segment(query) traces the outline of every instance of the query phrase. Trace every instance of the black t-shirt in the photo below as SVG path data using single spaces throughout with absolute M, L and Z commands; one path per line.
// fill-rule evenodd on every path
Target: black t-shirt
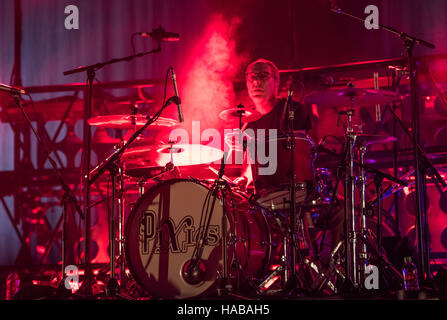
M 257 141 L 259 141 L 258 129 L 263 129 L 267 143 L 265 147 L 266 155 L 270 149 L 268 134 L 268 129 L 276 129 L 278 140 L 274 140 L 277 145 L 277 155 L 275 159 L 277 168 L 274 174 L 270 174 L 264 175 L 259 172 L 260 167 L 266 168 L 271 164 L 259 164 L 256 152 L 254 164 L 252 167 L 252 172 L 256 190 L 269 189 L 285 184 L 289 181 L 289 167 L 290 163 L 289 158 L 290 154 L 286 147 L 286 139 L 283 138 L 292 131 L 289 130 L 290 124 L 286 105 L 287 99 L 277 99 L 275 106 L 269 113 L 264 115 L 258 120 L 248 124 L 247 129 L 253 129 Z M 312 166 L 310 162 L 311 152 L 311 146 L 305 134 L 296 140 L 295 154 L 296 174 L 298 180 L 312 180 Z M 294 110 L 293 131 L 304 131 L 307 133 L 312 127 L 312 110 L 310 105 L 302 104 L 292 100 L 292 109 Z
M 283 98 L 277 100 L 275 106 L 269 113 L 264 115 L 259 119 L 248 124 L 247 128 L 250 128 L 256 131 L 256 129 L 277 129 L 279 134 L 288 132 L 290 125 L 290 121 L 288 117 L 286 103 L 287 99 Z M 312 111 L 310 105 L 305 105 L 295 101 L 292 101 L 292 108 L 294 111 L 294 115 L 293 130 L 304 130 L 309 131 L 312 127 Z M 282 126 L 281 123 L 281 118 L 282 120 Z

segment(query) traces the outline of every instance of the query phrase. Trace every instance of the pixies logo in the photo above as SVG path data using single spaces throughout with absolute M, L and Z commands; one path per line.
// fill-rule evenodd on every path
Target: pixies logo
M 203 234 L 204 226 L 196 228 L 194 218 L 188 215 L 184 217 L 177 223 L 170 218 L 157 222 L 157 214 L 153 211 L 146 211 L 143 215 L 140 230 L 140 238 L 142 242 L 142 254 L 146 255 L 152 253 L 158 254 L 163 253 L 183 253 L 187 252 L 188 248 L 196 245 L 199 236 Z M 204 241 L 204 246 L 215 246 L 219 243 L 220 237 L 220 226 L 216 225 L 209 225 Z

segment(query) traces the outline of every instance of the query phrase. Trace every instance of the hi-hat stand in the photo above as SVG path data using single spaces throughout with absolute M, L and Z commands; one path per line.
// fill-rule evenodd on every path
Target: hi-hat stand
M 366 269 L 370 262 L 372 257 L 377 258 L 381 265 L 381 270 L 388 269 L 394 272 L 396 278 L 400 277 L 400 274 L 391 264 L 383 252 L 382 247 L 381 233 L 382 221 L 381 194 L 381 185 L 383 180 L 386 179 L 402 187 L 408 186 L 408 183 L 364 164 L 364 154 L 365 150 L 360 149 L 360 160 L 354 159 L 352 151 L 352 157 L 348 156 L 349 146 L 347 140 L 341 159 L 345 177 L 345 188 L 355 188 L 354 183 L 355 175 L 350 178 L 351 167 L 353 174 L 355 168 L 360 169 L 359 183 L 360 185 L 360 217 L 359 215 L 360 227 L 357 226 L 357 218 L 353 210 L 351 215 L 345 207 L 345 238 L 341 243 L 337 251 L 343 252 L 345 274 L 338 272 L 343 280 L 343 293 L 352 293 L 360 291 L 362 288 Z M 366 173 L 374 174 L 374 180 L 378 196 L 376 204 L 378 221 L 377 226 L 377 234 L 375 238 L 366 223 L 366 211 L 368 210 L 365 196 L 366 180 Z M 355 207 L 355 198 L 349 198 L 350 194 L 350 189 L 345 191 L 345 205 L 353 205 L 348 209 Z M 335 156 L 340 157 L 338 154 L 320 145 L 319 149 Z M 334 261 L 330 261 L 330 269 L 324 273 L 330 275 L 334 268 Z M 352 139 L 355 141 L 357 137 L 352 130 Z M 352 250 L 348 255 L 347 249 Z M 348 185 L 351 180 L 353 185 Z M 354 152 L 355 143 L 352 146 Z M 350 237 L 346 230 L 350 231 Z M 328 275 L 325 280 L 329 280 Z M 348 114 L 346 111 L 342 114 Z

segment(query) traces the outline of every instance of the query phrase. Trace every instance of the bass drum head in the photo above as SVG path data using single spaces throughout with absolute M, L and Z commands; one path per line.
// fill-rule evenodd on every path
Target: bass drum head
M 209 194 L 209 189 L 203 185 L 186 180 L 177 179 L 163 182 L 148 190 L 138 201 L 130 213 L 126 226 L 126 256 L 130 271 L 142 287 L 156 297 L 171 299 L 183 299 L 202 295 L 213 289 L 218 277 L 218 272 L 222 272 L 221 223 L 223 208 L 221 202 L 217 199 L 207 232 L 205 244 L 199 268 L 204 271 L 203 280 L 196 284 L 192 284 L 186 281 L 183 273 L 192 258 L 198 235 L 203 229 L 199 229 L 202 214 L 211 211 L 203 207 Z M 213 197 L 209 197 L 209 203 L 210 207 Z

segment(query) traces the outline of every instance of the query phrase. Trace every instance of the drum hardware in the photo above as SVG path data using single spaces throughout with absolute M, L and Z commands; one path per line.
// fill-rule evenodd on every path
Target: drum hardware
M 125 213 L 125 209 L 126 205 L 124 195 L 124 169 L 122 161 L 118 169 L 119 185 L 118 206 L 118 213 L 119 217 L 118 222 L 118 231 L 119 235 L 118 244 L 119 250 L 118 254 L 119 270 L 119 278 L 121 286 L 125 288 L 127 278 L 125 274 L 126 266 L 125 262 L 124 249 L 124 244 L 125 236 L 124 231 Z
M 317 268 L 313 267 L 314 264 L 309 261 L 307 263 L 316 271 L 317 277 L 311 287 L 312 292 L 320 292 L 327 283 L 335 295 L 338 293 L 338 288 L 337 284 L 333 284 L 330 280 L 335 274 L 345 283 L 345 275 L 343 274 L 338 266 L 340 263 L 340 256 L 344 254 L 338 252 L 344 250 L 344 240 L 341 240 L 332 251 L 330 256 L 330 260 L 328 268 L 324 271 L 321 271 Z
M 326 271 L 325 272 L 321 271 L 319 267 L 313 262 L 307 259 L 304 260 L 305 265 L 309 267 L 312 270 L 318 275 L 316 279 L 314 281 L 311 287 L 311 292 L 320 292 L 326 284 L 329 287 L 333 294 L 337 294 L 337 286 L 330 279 L 334 276 L 335 272 L 335 267 L 331 267 Z
M 68 75 L 85 72 L 87 73 L 87 84 L 86 82 L 87 95 L 85 99 L 84 118 L 84 133 L 83 160 L 85 160 L 81 166 L 83 170 L 82 178 L 85 185 L 84 195 L 85 223 L 85 252 L 84 256 L 85 270 L 85 278 L 81 289 L 87 294 L 91 294 L 92 278 L 89 247 L 90 247 L 90 188 L 93 183 L 89 180 L 91 176 L 90 170 L 91 150 L 91 127 L 87 122 L 91 118 L 93 105 L 93 84 L 95 77 L 96 71 L 108 65 L 124 61 L 130 61 L 134 59 L 148 55 L 152 55 L 161 52 L 161 40 L 159 39 L 157 48 L 152 50 L 120 58 L 94 64 L 87 66 L 83 66 L 63 72 L 64 75 Z M 148 120 L 146 124 L 132 136 L 128 143 L 123 146 L 120 150 L 125 150 L 128 145 L 144 130 L 160 116 L 161 111 L 173 100 L 169 99 L 166 103 L 154 117 Z M 109 161 L 105 162 L 103 167 L 98 170 L 98 174 L 94 178 L 98 177 L 107 169 L 106 165 L 115 161 L 120 153 L 115 151 Z
M 282 200 L 282 206 L 287 214 L 288 222 L 283 231 L 281 264 L 272 271 L 258 287 L 259 289 L 264 287 L 268 283 L 277 276 L 281 274 L 282 287 L 285 292 L 293 294 L 298 292 L 302 286 L 297 271 L 298 257 L 302 266 L 303 261 L 302 254 L 302 244 L 304 240 L 304 226 L 302 221 L 301 210 L 297 215 L 297 186 L 295 170 L 295 161 L 296 139 L 301 137 L 295 135 L 293 124 L 294 118 L 294 110 L 292 110 L 292 86 L 290 84 L 288 98 L 284 107 L 283 115 L 287 113 L 288 131 L 285 140 L 284 149 L 288 155 L 289 161 L 288 172 L 284 177 L 287 181 L 287 187 L 288 191 L 286 197 L 281 193 L 276 195 L 271 192 L 265 197 L 258 198 L 258 203 L 268 208 L 274 212 L 280 202 L 276 200 Z M 300 196 L 300 202 L 304 202 L 309 193 L 306 187 L 304 191 L 305 195 L 303 200 Z M 280 139 L 273 140 L 269 142 L 276 142 Z M 296 226 L 299 219 L 300 225 Z
M 362 235 L 366 235 L 367 229 L 367 223 L 366 219 L 367 215 L 366 212 L 367 208 L 366 201 L 366 176 L 365 169 L 363 166 L 364 162 L 364 158 L 367 150 L 366 143 L 360 143 L 359 152 L 359 160 L 361 165 L 359 177 L 358 181 L 360 186 L 360 229 L 359 233 Z M 360 265 L 359 270 L 359 278 L 362 278 L 362 275 L 365 275 L 368 265 L 368 257 L 367 246 L 364 240 L 359 253 L 359 261 Z M 379 212 L 380 217 L 377 228 L 377 232 L 381 232 L 381 227 L 382 223 L 381 218 L 381 212 Z
M 116 238 L 116 222 L 115 203 L 117 198 L 116 194 L 117 176 L 119 172 L 121 178 L 120 187 L 122 187 L 124 170 L 123 170 L 121 157 L 126 149 L 133 141 L 139 137 L 144 130 L 159 118 L 162 111 L 172 102 L 170 98 L 152 118 L 148 116 L 146 117 L 147 121 L 144 125 L 134 132 L 127 142 L 123 142 L 115 147 L 115 151 L 89 173 L 85 178 L 87 179 L 90 186 L 107 170 L 109 173 L 111 180 L 112 190 L 111 203 L 109 214 L 109 244 L 110 266 L 110 276 L 107 285 L 106 294 L 111 297 L 120 296 L 119 289 L 124 283 L 119 284 L 116 275 L 116 254 L 115 250 Z M 124 253 L 124 235 L 123 233 L 124 229 L 123 225 L 124 213 L 124 202 L 122 198 L 123 192 L 120 193 L 121 199 L 118 199 L 119 207 L 119 217 L 118 228 L 120 233 L 119 236 L 119 254 Z M 123 258 L 120 263 L 121 273 L 123 275 L 125 268 Z
M 291 82 L 288 92 L 288 98 L 285 107 L 285 113 L 286 111 L 289 126 L 287 140 L 288 144 L 287 145 L 290 151 L 290 191 L 289 195 L 290 203 L 290 230 L 289 236 L 291 241 L 290 248 L 290 270 L 288 270 L 289 267 L 287 263 L 285 264 L 284 277 L 285 284 L 289 290 L 293 292 L 298 289 L 299 284 L 296 267 L 298 247 L 295 236 L 296 224 L 296 193 L 295 178 L 296 180 L 295 171 L 295 149 L 294 128 L 293 123 L 295 115 L 292 109 L 292 84 Z M 286 243 L 287 239 L 284 239 L 285 259 L 287 256 Z
M 346 266 L 346 280 L 353 283 L 348 283 L 348 285 L 356 289 L 359 287 L 359 283 L 357 275 L 357 258 L 356 253 L 357 239 L 355 213 L 355 197 L 354 154 L 355 136 L 352 122 L 352 118 L 354 114 L 354 98 L 356 95 L 360 95 L 358 91 L 349 90 L 351 91 L 343 92 L 341 96 L 350 98 L 350 107 L 346 110 L 347 122 L 347 126 L 345 135 L 346 141 L 346 146 L 347 164 L 345 168 L 345 195 L 344 193 L 345 201 L 345 252 L 346 256 L 345 260 Z
M 222 255 L 222 272 L 220 275 L 220 283 L 217 289 L 219 296 L 225 296 L 232 293 L 234 288 L 229 275 L 228 266 L 228 258 L 227 247 L 230 241 L 234 243 L 240 242 L 242 243 L 246 241 L 231 234 L 228 241 L 227 226 L 228 219 L 227 214 L 227 195 L 231 194 L 231 189 L 227 182 L 223 178 L 225 167 L 226 153 L 224 153 L 219 171 L 218 176 L 213 185 L 211 191 L 213 199 L 205 227 L 203 235 L 198 242 L 199 245 L 194 252 L 189 264 L 182 274 L 187 282 L 193 284 L 197 284 L 204 280 L 204 274 L 199 267 L 203 252 L 203 247 L 205 243 L 204 237 L 207 233 L 212 214 L 213 214 L 216 201 L 220 195 L 222 206 L 221 229 L 222 241 L 221 239 Z M 232 266 L 237 263 L 234 259 L 230 265 Z
M 345 280 L 343 289 L 347 292 L 354 290 L 359 290 L 362 284 L 361 279 L 365 274 L 365 271 L 368 264 L 368 258 L 367 245 L 364 241 L 365 235 L 368 231 L 366 223 L 367 210 L 366 195 L 366 171 L 372 172 L 378 177 L 385 177 L 397 183 L 406 183 L 389 175 L 364 165 L 364 158 L 367 146 L 374 143 L 394 142 L 396 139 L 393 137 L 374 135 L 366 135 L 361 133 L 355 133 L 352 123 L 352 117 L 354 114 L 354 100 L 363 91 L 353 90 L 350 88 L 343 90 L 339 90 L 343 97 L 351 95 L 351 102 L 349 108 L 339 114 L 347 116 L 347 126 L 345 136 L 345 143 L 341 158 L 341 169 L 344 173 L 345 185 L 345 237 L 343 247 L 344 253 L 345 273 Z M 357 225 L 355 211 L 355 184 L 356 180 L 360 187 L 360 225 L 358 229 Z M 329 212 L 332 212 L 336 192 L 340 178 L 339 171 L 333 192 Z M 356 144 L 360 143 L 359 154 L 360 161 L 355 161 Z M 331 154 L 336 154 L 320 144 L 318 148 Z M 355 174 L 355 167 L 360 167 L 360 172 L 358 178 Z M 379 231 L 381 226 L 381 216 L 379 216 Z M 327 222 L 329 221 L 330 213 L 327 217 Z M 317 97 L 314 93 L 314 98 Z M 323 245 L 324 241 L 320 243 Z
M 412 118 L 413 122 L 411 133 L 391 108 L 388 108 L 393 114 L 394 119 L 398 121 L 413 143 L 415 179 L 416 205 L 416 227 L 418 243 L 418 261 L 419 277 L 420 283 L 431 280 L 431 277 L 428 248 L 429 248 L 428 230 L 427 211 L 425 207 L 426 192 L 425 187 L 426 183 L 425 176 L 428 169 L 436 180 L 441 186 L 446 187 L 446 183 L 439 173 L 427 157 L 420 145 L 420 133 L 418 99 L 416 90 L 417 82 L 413 51 L 415 45 L 422 45 L 431 49 L 436 48 L 433 44 L 422 39 L 414 37 L 406 33 L 384 25 L 378 24 L 380 28 L 399 37 L 403 44 L 407 53 L 408 67 L 410 79 L 410 90 Z M 366 20 L 345 12 L 339 8 L 330 8 L 333 12 L 344 15 L 357 20 L 365 22 Z M 374 105 L 381 103 L 375 103 Z
M 328 149 L 323 146 L 324 138 L 319 145 L 318 150 L 324 151 L 340 159 L 336 171 L 336 179 L 335 183 L 332 188 L 331 193 L 330 191 L 331 197 L 329 203 L 328 213 L 326 215 L 325 223 L 324 223 L 322 239 L 320 245 L 319 251 L 322 252 L 325 241 L 326 232 L 329 226 L 329 222 L 332 215 L 335 207 L 338 201 L 337 194 L 338 187 L 340 183 L 341 179 L 344 174 L 346 170 L 346 165 L 347 145 L 345 142 L 343 145 L 343 149 L 340 155 Z

